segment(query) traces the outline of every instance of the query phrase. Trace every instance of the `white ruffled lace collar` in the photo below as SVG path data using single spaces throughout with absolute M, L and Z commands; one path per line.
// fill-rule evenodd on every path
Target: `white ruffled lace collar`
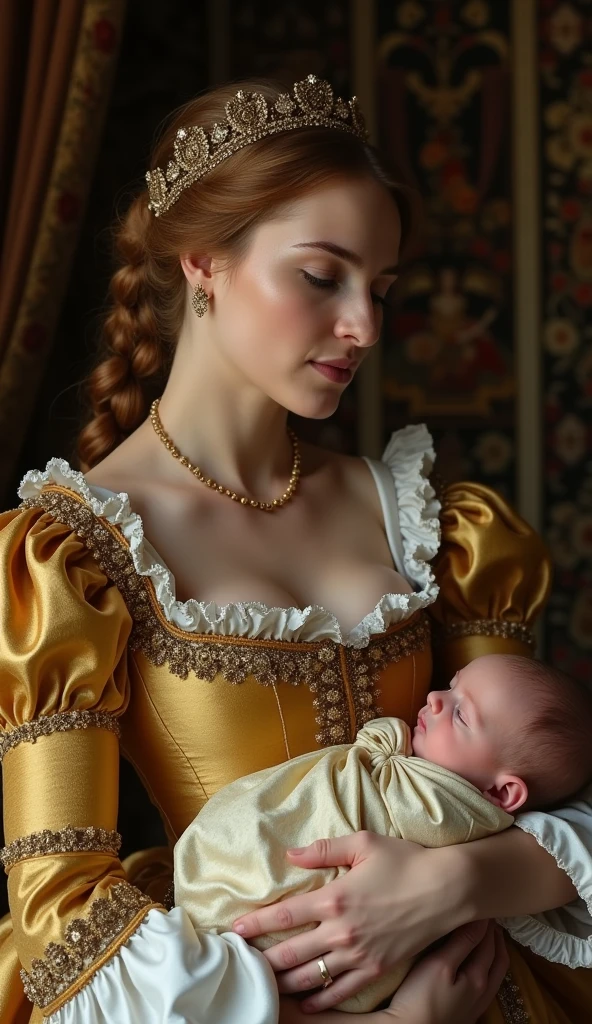
M 439 504 L 427 477 L 435 458 L 430 435 L 424 425 L 408 427 L 394 434 L 382 458 L 392 473 L 398 505 L 398 515 L 403 544 L 404 572 L 417 589 L 411 594 L 386 594 L 355 628 L 345 635 L 335 615 L 321 607 L 291 608 L 272 608 L 258 602 L 242 602 L 222 606 L 192 599 L 182 603 L 175 598 L 175 577 L 145 537 L 141 517 L 131 509 L 128 495 L 124 492 L 116 493 L 88 484 L 83 474 L 71 468 L 67 461 L 55 458 L 48 462 L 45 471 L 33 470 L 25 475 L 18 492 L 21 499 L 35 497 L 48 483 L 63 486 L 80 495 L 94 514 L 119 527 L 129 546 L 137 574 L 151 578 L 157 600 L 167 620 L 185 632 L 289 641 L 316 641 L 329 639 L 343 645 L 359 648 L 366 646 L 371 638 L 433 603 L 439 591 L 427 560 L 436 554 L 439 544 Z

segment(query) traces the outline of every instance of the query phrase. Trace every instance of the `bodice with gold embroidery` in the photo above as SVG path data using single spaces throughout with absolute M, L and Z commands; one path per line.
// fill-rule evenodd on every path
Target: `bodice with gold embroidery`
M 21 491 L 23 506 L 0 517 L 1 608 L 4 645 L 0 657 L 0 749 L 4 756 L 5 836 L 14 943 L 28 996 L 49 1015 L 78 993 L 105 959 L 115 954 L 163 895 L 152 888 L 148 895 L 128 883 L 118 857 L 117 804 L 118 738 L 161 814 L 171 840 L 177 838 L 211 794 L 231 780 L 321 746 L 350 740 L 364 723 L 384 713 L 413 721 L 431 685 L 432 661 L 447 672 L 485 650 L 531 651 L 529 628 L 545 597 L 549 568 L 539 539 L 492 491 L 470 484 L 448 490 L 441 518 L 444 535 L 434 572 L 426 562 L 440 546 L 434 494 L 424 474 L 433 455 L 425 427 L 401 433 L 384 465 L 392 473 L 398 532 L 401 569 L 416 586 L 414 595 L 387 595 L 347 639 L 321 609 L 291 610 L 241 606 L 214 613 L 194 602 L 180 605 L 171 594 L 170 575 L 143 537 L 122 495 L 104 495 L 100 510 L 78 474 L 54 459 L 45 474 L 30 473 Z M 3 978 L 0 956 L 0 991 L 8 991 L 15 979 Z M 432 646 L 431 621 L 443 646 Z

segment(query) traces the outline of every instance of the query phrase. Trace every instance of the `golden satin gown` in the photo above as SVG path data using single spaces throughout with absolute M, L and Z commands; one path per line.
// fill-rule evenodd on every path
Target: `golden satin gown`
M 5 861 L 12 917 L 0 922 L 0 1019 L 3 1024 L 40 1020 L 63 1006 L 126 941 L 153 906 L 161 906 L 171 876 L 168 851 L 145 851 L 120 863 L 116 830 L 119 751 L 132 761 L 161 815 L 173 843 L 212 793 L 234 779 L 327 744 L 352 741 L 359 727 L 380 713 L 413 722 L 432 684 L 432 658 L 443 681 L 474 656 L 491 651 L 529 653 L 528 628 L 544 602 L 549 582 L 548 561 L 540 540 L 492 491 L 472 484 L 448 488 L 442 513 L 443 541 L 434 567 L 442 592 L 429 617 L 423 611 L 375 636 L 360 650 L 331 641 L 289 642 L 187 633 L 167 622 L 149 577 L 138 575 L 121 529 L 95 514 L 76 491 L 52 483 L 16 510 L 0 515 L 0 751 L 4 757 Z M 511 974 L 487 1016 L 487 1024 L 561 1024 L 592 1021 L 592 973 L 550 964 L 511 942 Z

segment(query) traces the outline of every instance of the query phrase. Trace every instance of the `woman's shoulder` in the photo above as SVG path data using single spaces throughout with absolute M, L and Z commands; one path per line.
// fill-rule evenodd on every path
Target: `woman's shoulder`
M 116 493 L 133 491 L 141 494 L 143 487 L 154 477 L 154 462 L 152 450 L 145 443 L 142 429 L 138 428 L 131 436 L 124 438 L 118 446 L 98 463 L 85 471 L 84 475 L 86 483 L 91 487 Z
M 4 627 L 0 656 L 1 699 L 0 704 L 0 730 L 16 729 L 26 721 L 63 712 L 117 714 L 124 708 L 127 683 L 124 654 L 133 622 L 121 594 L 100 565 L 93 547 L 94 516 L 75 489 L 84 483 L 64 460 L 52 459 L 44 471 L 34 469 L 25 475 L 19 490 L 21 506 L 0 515 L 0 601 Z M 86 725 L 103 720 L 84 716 L 79 720 Z M 17 741 L 20 734 L 14 731 L 8 745 Z M 0 756 L 7 745 L 1 741 Z
M 2 580 L 4 585 L 13 578 L 13 572 L 22 577 L 26 576 L 55 593 L 58 586 L 79 590 L 82 598 L 86 591 L 98 592 L 109 583 L 101 567 L 100 550 L 106 546 L 106 523 L 114 523 L 125 517 L 127 496 L 122 493 L 103 492 L 90 486 L 84 474 L 63 458 L 51 458 L 44 469 L 31 469 L 24 475 L 17 492 L 20 503 L 17 507 L 0 514 L 0 562 L 4 569 Z

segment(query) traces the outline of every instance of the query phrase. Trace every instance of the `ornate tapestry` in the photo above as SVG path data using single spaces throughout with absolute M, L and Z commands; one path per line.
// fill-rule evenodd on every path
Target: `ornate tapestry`
M 451 480 L 466 476 L 489 483 L 509 497 L 514 497 L 514 440 L 515 394 L 512 313 L 511 203 L 511 136 L 509 126 L 510 54 L 509 6 L 506 0 L 407 0 L 394 4 L 379 0 L 377 49 L 381 144 L 391 162 L 423 196 L 425 219 L 418 253 L 402 276 L 392 317 L 384 335 L 384 393 L 387 433 L 409 421 L 426 421 L 436 437 L 441 472 Z
M 541 101 L 541 162 L 542 170 L 543 276 L 542 345 L 545 427 L 544 450 L 544 531 L 552 550 L 555 569 L 554 587 L 546 618 L 547 655 L 554 664 L 585 680 L 592 680 L 592 463 L 589 456 L 592 439 L 592 4 L 586 0 L 540 0 L 539 50 Z

